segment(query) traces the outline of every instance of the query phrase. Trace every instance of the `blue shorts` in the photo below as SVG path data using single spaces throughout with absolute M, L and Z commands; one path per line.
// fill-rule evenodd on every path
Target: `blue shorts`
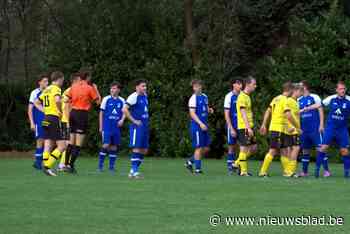
M 314 131 L 316 132 L 303 132 L 300 137 L 301 147 L 303 149 L 311 149 L 314 147 L 319 147 L 323 142 L 323 135 L 318 131 Z
M 208 131 L 204 131 L 200 129 L 196 128 L 191 128 L 191 132 L 192 146 L 194 148 L 200 148 L 207 147 L 210 145 L 211 141 L 210 136 Z
M 129 127 L 130 139 L 129 147 L 131 148 L 135 148 L 148 149 L 149 147 L 149 127 L 144 125 L 138 126 L 134 124 L 131 124 Z
M 338 128 L 326 127 L 324 134 L 323 144 L 326 145 L 330 145 L 334 142 L 336 143 L 338 147 L 343 148 L 348 148 L 349 146 L 349 136 L 348 129 L 346 128 Z
M 107 132 L 103 131 L 102 134 L 102 144 L 113 145 L 120 145 L 120 141 L 121 137 L 120 131 L 114 132 Z
M 233 145 L 237 144 L 237 137 L 232 137 L 230 128 L 226 127 L 227 143 L 229 145 Z M 237 128 L 236 131 L 237 133 Z
M 44 137 L 43 128 L 41 123 L 35 123 L 35 130 L 34 135 L 35 139 L 43 139 Z

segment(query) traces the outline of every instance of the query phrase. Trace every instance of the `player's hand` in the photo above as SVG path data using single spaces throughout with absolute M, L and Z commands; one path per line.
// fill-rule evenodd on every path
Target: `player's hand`
M 211 115 L 212 114 L 214 113 L 214 109 L 213 108 L 209 108 L 208 111 Z
M 133 123 L 138 126 L 141 126 L 142 124 L 143 123 L 139 120 L 135 120 Z
M 292 127 L 293 128 L 288 128 L 287 132 L 289 133 L 293 133 L 296 129 L 297 130 L 296 128 Z
M 35 131 L 35 124 L 34 123 L 30 123 L 30 129 L 33 131 Z
M 267 129 L 265 125 L 262 125 L 259 131 L 262 136 L 263 134 L 263 136 L 267 134 Z
M 98 88 L 96 84 L 94 83 L 93 82 L 92 87 L 97 90 L 98 90 Z
M 324 127 L 322 126 L 319 127 L 319 132 L 322 133 L 324 132 Z
M 208 128 L 205 124 L 201 123 L 200 126 L 201 130 L 206 131 L 208 130 Z
M 99 129 L 100 134 L 101 133 L 103 132 L 103 131 L 101 127 Z
M 253 137 L 254 136 L 254 132 L 251 128 L 247 128 L 246 130 L 246 134 L 250 137 Z
M 235 129 L 232 127 L 230 129 L 230 133 L 233 138 L 236 138 L 237 137 L 237 133 Z
M 124 123 L 123 119 L 122 121 L 121 119 L 118 123 L 118 127 L 122 127 Z

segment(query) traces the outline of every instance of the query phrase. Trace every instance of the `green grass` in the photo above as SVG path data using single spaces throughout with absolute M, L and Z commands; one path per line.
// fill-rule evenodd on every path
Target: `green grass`
M 31 161 L 26 159 L 0 159 L 0 233 L 102 233 L 231 233 L 349 233 L 350 223 L 349 187 L 350 182 L 342 178 L 342 167 L 339 163 L 330 165 L 336 176 L 326 179 L 289 179 L 280 177 L 280 163 L 274 163 L 272 169 L 273 177 L 266 179 L 256 177 L 246 178 L 235 176 L 227 177 L 223 160 L 205 160 L 203 164 L 206 174 L 202 176 L 191 176 L 183 169 L 183 160 L 161 159 L 147 158 L 142 168 L 146 179 L 130 181 L 127 177 L 129 163 L 126 158 L 118 160 L 118 173 L 113 176 L 108 173 L 95 174 L 96 160 L 82 159 L 78 162 L 80 170 L 78 176 L 62 175 L 55 178 L 49 177 L 30 168 Z M 225 216 L 293 216 L 310 215 L 317 216 L 326 215 L 343 216 L 346 224 L 342 226 L 266 226 L 262 227 L 250 226 L 225 226 L 211 227 L 208 222 L 208 217 L 217 212 Z M 257 172 L 258 162 L 249 162 L 251 171 Z

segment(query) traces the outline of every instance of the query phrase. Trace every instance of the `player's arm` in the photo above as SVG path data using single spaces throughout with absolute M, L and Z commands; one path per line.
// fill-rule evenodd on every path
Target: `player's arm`
M 123 112 L 126 118 L 130 120 L 130 121 L 136 125 L 138 125 L 138 126 L 142 124 L 143 123 L 139 120 L 134 119 L 131 114 L 129 109 L 130 107 L 127 103 L 125 106 L 124 104 L 123 111 Z
M 35 130 L 35 125 L 33 117 L 33 108 L 34 104 L 33 103 L 29 103 L 28 106 L 27 113 L 30 124 L 30 126 L 31 130 Z
M 246 110 L 246 108 L 244 107 L 240 107 L 240 110 L 243 122 L 244 122 L 245 128 L 246 131 L 248 135 L 252 137 L 254 134 L 254 133 L 249 123 L 248 116 Z
M 271 115 L 272 111 L 271 113 L 271 107 L 267 107 L 269 108 L 265 111 L 262 124 L 260 129 L 260 133 L 263 135 L 265 135 L 267 132 L 267 126 L 269 122 Z
M 40 98 L 38 98 L 34 101 L 34 105 L 39 111 L 44 112 L 43 106 L 41 101 Z
M 304 112 L 312 110 L 318 109 L 323 106 L 322 105 L 321 103 L 316 103 L 312 105 L 306 107 L 301 110 L 300 111 L 300 112 Z
M 195 109 L 194 108 L 190 108 L 189 112 L 191 119 L 192 119 L 199 125 L 201 129 L 205 131 L 208 130 L 207 126 L 201 121 L 195 112 Z
M 121 127 L 122 127 L 126 118 L 125 114 L 123 113 L 121 118 L 118 123 L 118 126 Z
M 103 115 L 104 113 L 102 109 L 101 109 L 99 113 L 99 132 L 102 133 L 103 125 Z
M 228 129 L 229 127 L 232 132 L 232 130 L 234 131 L 230 115 L 230 110 L 225 108 L 224 113 L 225 120 L 228 127 Z
M 319 116 L 320 118 L 319 131 L 322 132 L 324 131 L 324 121 L 325 117 L 324 114 L 324 110 L 322 106 L 318 108 Z
M 57 94 L 56 96 L 55 94 L 55 104 L 57 108 L 58 112 L 59 110 L 60 117 L 62 114 L 62 104 L 61 95 Z
M 291 110 L 286 110 L 284 113 L 285 116 L 288 121 L 293 127 L 295 129 L 291 129 L 287 131 L 291 131 L 291 132 L 295 130 L 299 132 L 300 134 L 301 130 L 300 127 L 298 123 L 294 118 L 291 112 Z
M 92 95 L 91 93 L 92 98 L 97 105 L 100 105 L 102 101 L 102 97 L 101 97 L 100 93 L 96 84 L 92 84 L 93 90 Z

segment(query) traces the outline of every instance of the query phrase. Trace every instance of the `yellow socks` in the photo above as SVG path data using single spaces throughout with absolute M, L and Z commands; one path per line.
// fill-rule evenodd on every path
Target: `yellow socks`
M 59 157 L 60 159 L 61 153 L 58 149 L 54 149 L 56 150 L 52 151 L 48 159 L 44 161 L 44 166 L 47 168 L 52 168 L 54 165 L 57 159 L 58 161 Z
M 289 169 L 289 158 L 285 156 L 281 155 L 280 159 L 281 161 L 283 172 L 285 174 L 290 174 Z
M 288 173 L 289 175 L 293 175 L 296 171 L 297 167 L 297 160 L 293 160 L 289 159 L 288 169 Z
M 239 155 L 239 157 L 237 161 L 239 161 L 240 171 L 241 169 L 241 174 L 246 174 L 248 170 L 247 159 L 248 154 L 244 152 L 240 152 Z
M 65 165 L 66 151 L 64 151 L 61 156 L 60 163 L 61 165 Z
M 271 164 L 271 163 L 273 160 L 273 156 L 271 154 L 267 153 L 265 157 L 262 165 L 261 168 L 259 175 L 267 175 L 267 173 Z

